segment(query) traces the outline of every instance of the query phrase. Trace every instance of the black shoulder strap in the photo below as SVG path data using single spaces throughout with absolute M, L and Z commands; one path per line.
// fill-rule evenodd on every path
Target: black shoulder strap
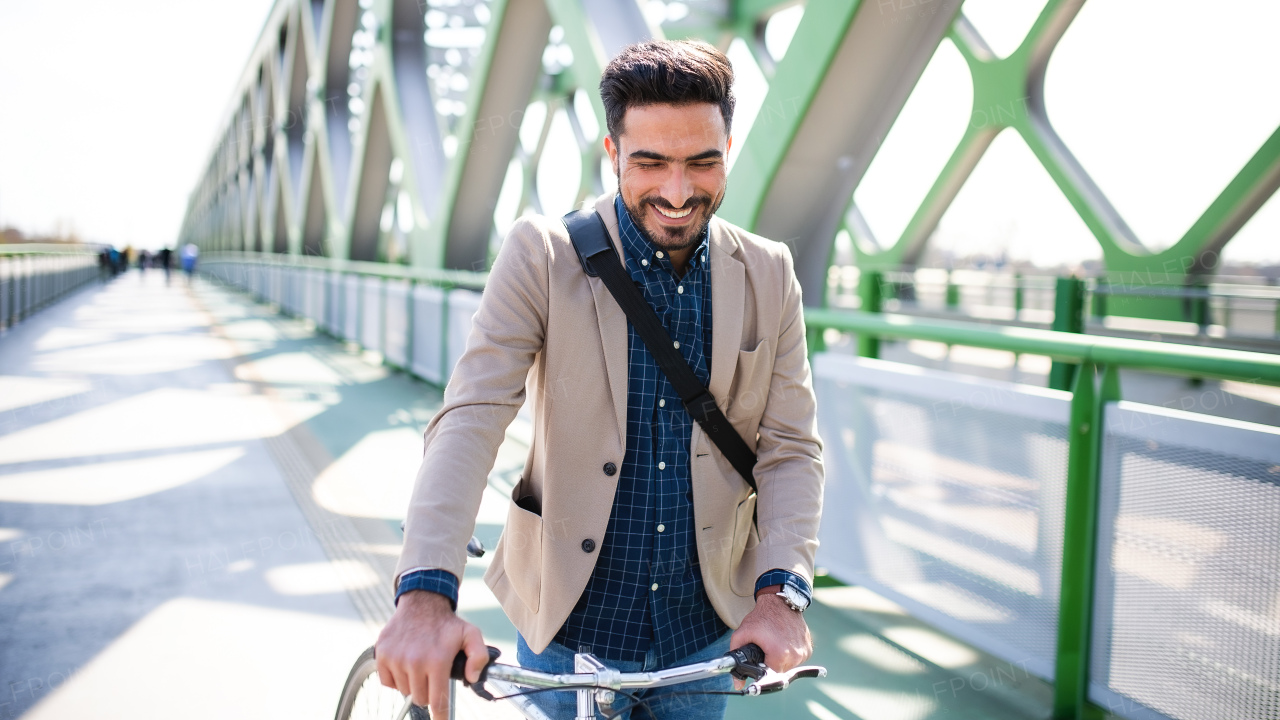
M 568 213 L 563 219 L 584 270 L 590 276 L 600 278 L 617 302 L 682 400 L 687 411 L 703 428 L 709 437 L 752 489 L 756 489 L 753 471 L 757 458 L 721 411 L 709 390 L 703 386 L 678 350 L 653 310 L 624 268 L 609 238 L 603 219 L 593 209 Z

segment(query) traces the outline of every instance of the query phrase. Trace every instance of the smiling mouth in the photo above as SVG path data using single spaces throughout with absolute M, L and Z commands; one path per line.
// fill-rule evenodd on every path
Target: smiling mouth
M 680 219 L 689 215 L 693 208 L 692 206 L 684 208 L 683 210 L 668 210 L 653 204 L 653 206 L 656 210 L 666 217 L 672 219 Z

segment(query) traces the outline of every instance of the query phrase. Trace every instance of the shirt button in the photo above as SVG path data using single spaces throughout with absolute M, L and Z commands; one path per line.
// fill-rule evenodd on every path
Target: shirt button
M 651 586 L 651 590 L 656 592 L 659 588 L 659 584 L 655 582 Z
M 596 546 L 594 540 L 589 538 L 583 540 L 581 544 L 582 550 L 586 553 L 592 553 Z
M 641 262 L 642 266 L 648 267 L 647 266 L 649 265 L 649 261 L 646 259 L 642 259 Z
M 659 399 L 658 404 L 659 407 L 665 407 L 665 399 Z
M 661 470 L 665 469 L 666 465 L 665 466 L 665 462 L 659 462 L 657 467 Z
M 673 341 L 673 345 L 675 349 L 679 349 L 680 345 L 679 341 Z
M 665 525 L 663 524 L 658 524 L 656 530 L 657 528 L 657 532 L 661 533 L 665 531 Z
M 612 476 L 616 474 L 617 470 L 617 466 L 611 462 L 606 462 L 603 467 L 603 472 L 608 476 Z
M 664 257 L 664 255 L 662 251 L 656 251 L 655 256 L 660 259 Z
M 677 293 L 679 294 L 683 294 L 684 290 L 683 286 L 678 286 L 677 289 Z

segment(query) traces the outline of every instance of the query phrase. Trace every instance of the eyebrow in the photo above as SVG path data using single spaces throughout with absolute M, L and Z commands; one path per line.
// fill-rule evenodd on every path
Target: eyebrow
M 655 152 L 646 150 L 638 150 L 627 156 L 631 159 L 646 159 L 665 162 L 670 162 L 676 159 Z M 684 159 L 687 162 L 693 162 L 715 158 L 723 158 L 723 154 L 720 150 L 714 149 L 710 149 Z

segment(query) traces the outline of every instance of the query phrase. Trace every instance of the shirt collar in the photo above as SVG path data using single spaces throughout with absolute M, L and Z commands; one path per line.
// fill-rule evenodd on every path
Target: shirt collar
M 643 271 L 661 267 L 674 275 L 674 269 L 670 261 L 668 253 L 657 248 L 641 233 L 619 195 L 615 195 L 615 209 L 617 214 L 619 233 L 628 271 Z M 707 266 L 709 245 L 709 226 L 703 232 L 699 243 L 690 258 L 686 273 L 702 269 Z M 642 259 L 647 260 L 648 264 L 641 263 Z

